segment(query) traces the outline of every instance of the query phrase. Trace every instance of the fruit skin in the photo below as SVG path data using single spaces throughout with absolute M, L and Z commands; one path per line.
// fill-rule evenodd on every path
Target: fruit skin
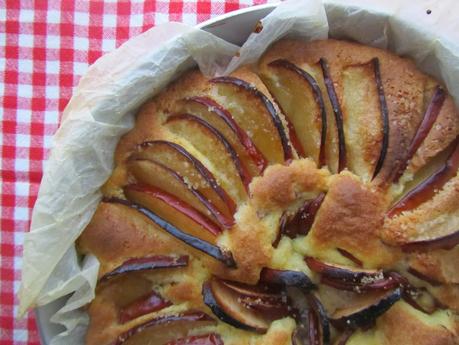
M 111 345 L 120 345 L 124 343 L 131 337 L 137 334 L 150 327 L 158 326 L 180 321 L 194 322 L 201 321 L 215 321 L 210 316 L 203 312 L 198 311 L 196 312 L 187 312 L 176 315 L 167 315 L 158 317 L 136 326 L 121 334 L 118 337 Z
M 350 267 L 343 266 L 322 262 L 314 258 L 310 257 L 306 257 L 305 261 L 309 268 L 313 271 L 328 277 L 332 279 L 342 280 L 346 282 L 354 282 L 358 284 L 362 279 L 367 278 L 375 278 L 382 277 L 383 272 L 379 270 L 366 270 Z
M 219 197 L 227 206 L 231 214 L 235 214 L 237 207 L 235 203 L 232 199 L 220 186 L 211 172 L 197 159 L 183 147 L 175 143 L 163 140 L 156 140 L 154 141 L 146 141 L 139 145 L 139 150 L 144 150 L 155 145 L 166 145 L 172 148 L 187 160 L 198 172 L 215 192 Z
M 122 308 L 119 313 L 119 319 L 120 323 L 125 323 L 140 316 L 156 311 L 160 310 L 172 305 L 170 301 L 163 299 L 159 294 L 153 291 L 136 300 L 128 305 Z
M 256 88 L 245 81 L 241 79 L 233 77 L 227 76 L 225 77 L 220 77 L 214 78 L 209 81 L 212 83 L 223 83 L 230 84 L 234 85 L 251 93 L 256 97 L 261 100 L 268 112 L 274 125 L 277 130 L 281 143 L 283 149 L 284 157 L 284 161 L 289 161 L 294 158 L 292 149 L 281 120 L 278 113 L 273 104 L 265 95 Z
M 274 269 L 268 268 L 263 268 L 260 274 L 260 281 L 261 283 L 278 285 L 284 287 L 295 287 L 303 290 L 308 291 L 315 288 L 315 284 L 311 280 L 305 273 L 299 271 L 281 270 Z
M 321 91 L 319 86 L 316 80 L 307 72 L 296 65 L 287 60 L 283 59 L 279 59 L 269 63 L 269 66 L 276 67 L 282 67 L 290 70 L 296 73 L 304 79 L 310 86 L 313 92 L 315 101 L 319 106 L 322 121 L 321 136 L 320 150 L 319 157 L 319 162 L 318 166 L 320 167 L 326 164 L 325 159 L 325 147 L 327 128 L 327 120 L 325 106 Z
M 333 81 L 330 74 L 327 60 L 325 58 L 321 58 L 319 61 L 322 70 L 324 81 L 327 91 L 333 110 L 335 117 L 335 121 L 337 126 L 338 138 L 339 153 L 338 168 L 338 173 L 345 169 L 347 164 L 346 153 L 345 140 L 343 124 L 343 116 L 340 104 L 334 86 Z
M 318 323 L 318 327 L 315 328 L 321 331 L 316 333 L 322 336 L 318 340 L 319 344 L 324 345 L 329 345 L 330 341 L 330 328 L 329 317 L 328 317 L 324 307 L 317 297 L 310 293 L 307 297 L 308 302 L 311 308 L 310 310 L 314 316 Z M 311 344 L 317 343 L 317 339 L 314 343 L 311 340 Z
M 410 144 L 407 154 L 404 160 L 403 160 L 395 171 L 396 172 L 393 178 L 393 182 L 397 183 L 399 179 L 403 174 L 409 162 L 413 157 L 416 152 L 421 145 L 423 141 L 427 136 L 436 120 L 440 112 L 444 102 L 446 98 L 446 92 L 441 86 L 437 86 L 427 108 L 422 121 L 418 128 L 414 137 Z
M 378 174 L 383 166 L 388 149 L 389 143 L 389 113 L 386 101 L 385 96 L 380 70 L 379 59 L 375 57 L 372 62 L 374 68 L 375 80 L 377 88 L 378 93 L 381 112 L 381 116 L 383 125 L 383 138 L 381 148 L 380 155 L 376 164 L 372 179 L 374 179 Z
M 105 275 L 100 278 L 99 282 L 103 282 L 122 274 L 133 272 L 165 268 L 173 268 L 184 267 L 188 265 L 189 259 L 188 255 L 176 256 L 158 255 L 154 256 L 138 258 L 133 258 L 129 259 L 124 262 L 119 266 L 110 272 L 106 273 Z
M 229 153 L 239 175 L 246 190 L 248 192 L 250 183 L 252 178 L 249 173 L 245 167 L 241 162 L 237 154 L 234 149 L 224 136 L 215 128 L 205 121 L 198 117 L 191 114 L 184 113 L 186 114 L 180 114 L 169 116 L 166 123 L 170 123 L 172 122 L 181 120 L 192 121 L 199 124 L 204 127 L 212 133 L 224 146 L 227 152 Z
M 313 224 L 316 215 L 325 197 L 325 193 L 320 193 L 316 198 L 305 201 L 301 207 L 293 217 L 288 217 L 284 213 L 280 222 L 280 235 L 285 235 L 291 238 L 294 238 L 300 235 L 304 236 L 308 234 Z M 278 242 L 276 238 L 277 244 Z
M 211 287 L 210 282 L 206 282 L 203 286 L 202 291 L 203 300 L 206 305 L 210 308 L 216 317 L 222 321 L 240 329 L 257 332 L 258 333 L 263 333 L 267 330 L 263 328 L 255 328 L 250 326 L 243 323 L 229 315 L 225 312 L 217 301 L 215 297 Z
M 263 154 L 259 151 L 245 131 L 236 123 L 230 113 L 224 108 L 219 104 L 212 99 L 208 97 L 195 96 L 193 97 L 186 98 L 186 101 L 190 101 L 198 103 L 208 107 L 229 126 L 239 139 L 242 144 L 247 151 L 259 170 L 260 175 L 264 171 L 268 164 L 266 159 Z
M 454 147 L 445 164 L 441 167 L 429 177 L 414 188 L 403 197 L 388 211 L 387 216 L 390 218 L 402 213 L 400 212 L 411 210 L 417 207 L 434 196 L 437 190 L 441 190 L 444 185 L 453 177 L 456 175 L 459 165 L 459 137 L 457 137 L 454 143 Z
M 224 345 L 223 341 L 219 335 L 214 333 L 209 333 L 211 334 L 207 334 L 198 336 L 191 336 L 171 341 L 163 345 Z
M 218 260 L 230 268 L 236 268 L 236 263 L 233 258 L 232 254 L 228 251 L 224 251 L 220 248 L 210 243 L 188 234 L 177 228 L 151 211 L 139 205 L 123 199 L 115 198 L 104 199 L 105 202 L 109 202 L 121 204 L 136 210 L 145 216 L 162 229 L 181 241 L 202 252 Z
M 331 317 L 331 322 L 336 328 L 340 329 L 344 329 L 348 328 L 355 329 L 355 328 L 368 326 L 370 324 L 389 309 L 394 304 L 402 298 L 402 292 L 401 288 L 397 288 L 388 293 L 384 294 L 381 298 L 374 303 L 364 308 L 353 313 L 336 318 Z
M 219 235 L 222 231 L 214 222 L 197 210 L 188 204 L 172 195 L 157 188 L 151 186 L 138 184 L 134 184 L 128 185 L 124 188 L 125 193 L 128 191 L 134 191 L 146 194 L 162 201 L 166 203 L 192 220 L 199 224 L 208 231 L 215 236 Z
M 402 245 L 401 248 L 403 252 L 410 252 L 431 250 L 442 249 L 449 250 L 453 248 L 459 244 L 459 230 L 458 230 L 450 234 L 437 238 L 429 240 L 423 240 L 411 242 Z

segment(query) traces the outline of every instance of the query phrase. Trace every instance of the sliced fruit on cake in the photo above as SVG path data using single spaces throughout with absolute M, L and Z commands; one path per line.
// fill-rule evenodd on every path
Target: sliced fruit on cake
M 271 164 L 276 163 L 282 163 L 293 158 L 293 154 L 289 139 L 283 123 L 282 116 L 273 101 L 269 98 L 269 94 L 259 78 L 247 68 L 242 68 L 234 74 L 227 77 L 219 77 L 209 80 L 213 84 L 212 95 L 219 103 L 224 104 L 226 108 L 231 114 L 240 127 L 245 130 L 256 146 L 263 154 Z
M 261 77 L 276 100 L 289 121 L 290 126 L 289 131 L 293 144 L 295 144 L 294 138 L 298 139 L 298 144 L 294 145 L 300 157 L 311 157 L 319 167 L 325 165 L 325 150 L 327 127 L 327 119 L 324 100 L 319 85 L 312 75 L 286 59 L 278 59 L 270 62 L 266 65 L 261 66 Z
M 229 111 L 211 98 L 206 96 L 196 96 L 186 98 L 178 102 L 178 113 L 189 113 L 201 118 L 222 133 L 222 134 L 229 142 L 238 154 L 243 164 L 245 165 L 252 176 L 257 176 L 263 172 L 267 165 L 266 158 L 255 145 L 249 136 L 237 123 Z
M 457 137 L 453 143 L 445 162 L 439 164 L 437 169 L 430 175 L 422 181 L 418 181 L 415 187 L 410 190 L 398 200 L 395 203 L 388 212 L 388 216 L 392 217 L 397 215 L 404 211 L 408 211 L 414 209 L 425 202 L 432 199 L 435 194 L 444 187 L 447 182 L 457 175 L 459 164 L 459 137 Z
M 292 311 L 289 307 L 286 295 L 283 297 L 277 293 L 273 293 L 268 290 L 262 290 L 261 287 L 253 287 L 224 281 L 215 277 L 204 284 L 202 291 L 204 302 L 220 320 L 237 328 L 262 333 L 266 332 L 273 320 L 291 315 Z
M 217 209 L 215 205 L 211 202 L 197 189 L 192 186 L 186 177 L 181 176 L 173 170 L 153 160 L 139 159 L 135 159 L 128 162 L 128 171 L 132 177 L 136 180 L 137 184 L 149 186 L 157 190 L 160 190 L 180 200 L 189 205 L 202 214 L 212 219 L 216 222 L 223 228 L 228 228 L 232 225 L 233 220 L 225 215 Z
M 188 187 L 196 190 L 221 212 L 223 216 L 229 219 L 233 222 L 232 216 L 236 211 L 236 204 L 228 194 L 218 183 L 215 177 L 199 160 L 183 147 L 175 143 L 167 141 L 159 140 L 144 142 L 140 145 L 135 153 L 134 152 L 130 159 L 141 159 L 152 160 L 158 162 L 172 170 L 184 179 Z
M 344 131 L 346 140 L 347 162 L 348 168 L 361 177 L 365 181 L 369 181 L 378 174 L 384 162 L 389 138 L 388 113 L 385 95 L 381 80 L 379 60 L 376 58 L 364 64 L 346 66 L 342 71 L 343 94 Z
M 451 97 L 442 86 L 438 85 L 436 81 L 432 80 L 428 80 L 425 87 L 424 94 L 424 112 L 422 121 L 419 125 L 407 151 L 404 160 L 401 161 L 399 166 L 394 172 L 394 181 L 411 182 L 411 179 L 417 179 L 417 173 L 431 163 L 435 164 L 434 159 L 449 147 L 454 140 L 459 134 L 459 125 L 457 119 L 458 115 Z
M 198 150 L 211 164 L 208 168 L 214 173 L 225 190 L 238 201 L 246 200 L 247 194 L 247 189 L 251 179 L 250 175 L 243 165 L 234 149 L 219 131 L 201 119 L 191 114 L 181 114 L 179 115 L 171 115 L 166 121 L 165 126 L 171 131 L 182 139 L 186 140 Z
M 430 200 L 411 210 L 407 210 L 396 216 L 386 218 L 381 234 L 383 239 L 388 243 L 395 245 L 400 245 L 404 251 L 410 252 L 437 249 L 451 249 L 459 243 L 459 195 L 457 191 L 459 187 L 459 176 L 456 176 L 442 186 L 442 188 Z M 426 190 L 425 192 L 430 194 L 435 191 Z M 423 196 L 421 191 L 419 196 Z
M 189 311 L 176 314 L 159 316 L 139 324 L 133 325 L 132 326 L 120 334 L 112 344 L 113 345 L 129 344 L 130 345 L 142 345 L 146 343 L 153 344 L 164 344 L 181 336 L 185 336 L 190 331 L 200 327 L 205 327 L 214 324 L 215 322 L 213 318 L 201 311 Z

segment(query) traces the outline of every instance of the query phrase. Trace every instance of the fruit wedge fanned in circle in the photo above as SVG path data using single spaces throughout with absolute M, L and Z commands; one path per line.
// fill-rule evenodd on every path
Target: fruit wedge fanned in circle
M 269 63 L 266 69 L 262 71 L 262 78 L 282 109 L 292 126 L 290 137 L 294 136 L 297 137 L 301 145 L 302 157 L 312 157 L 319 167 L 325 165 L 325 144 L 327 129 L 327 120 L 325 106 L 321 90 L 317 82 L 313 76 L 296 65 L 284 59 L 279 59 Z
M 183 230 L 178 228 L 159 216 L 159 215 L 147 208 L 137 203 L 122 199 L 116 198 L 111 198 L 109 199 L 105 199 L 105 202 L 108 202 L 120 204 L 135 210 L 147 218 L 159 227 L 177 239 L 183 242 L 191 247 L 208 255 L 218 260 L 228 267 L 231 268 L 235 268 L 236 264 L 231 253 L 231 252 L 224 250 L 217 246 L 207 241 L 203 240 L 198 237 L 191 235 Z M 189 225 L 184 228 L 186 229 L 190 229 Z
M 180 109 L 182 113 L 189 113 L 197 116 L 207 122 L 219 131 L 230 143 L 238 154 L 242 162 L 246 167 L 252 176 L 258 176 L 263 172 L 267 165 L 266 157 L 260 152 L 246 132 L 239 126 L 233 118 L 230 112 L 211 98 L 204 96 L 195 96 L 186 98 L 180 102 L 181 106 Z
M 154 344 L 164 344 L 180 336 L 184 336 L 190 331 L 198 327 L 204 327 L 215 324 L 215 320 L 204 312 L 198 311 L 190 311 L 172 315 L 159 316 L 145 322 L 136 325 L 119 335 L 115 341 L 110 345 L 120 345 L 125 344 L 133 345 Z
M 305 260 L 309 268 L 320 275 L 320 279 L 321 283 L 341 290 L 354 291 L 358 293 L 362 293 L 375 290 L 389 290 L 399 286 L 399 281 L 389 274 L 387 274 L 381 270 L 374 269 L 372 270 L 366 270 L 359 268 L 347 267 L 329 263 L 322 262 L 312 257 L 307 257 Z
M 302 235 L 304 236 L 308 234 L 314 222 L 315 217 L 325 197 L 325 193 L 320 193 L 317 197 L 305 201 L 303 205 L 300 208 L 294 215 L 289 217 L 285 214 L 283 215 L 284 219 L 281 220 L 280 231 L 280 235 L 285 235 L 292 238 Z
M 402 293 L 400 288 L 396 288 L 396 289 L 373 294 L 369 294 L 367 300 L 361 300 L 359 304 L 354 305 L 335 311 L 333 315 L 330 316 L 330 320 L 333 325 L 339 329 L 364 327 L 370 325 L 376 319 L 387 311 L 394 304 L 401 299 Z
M 191 206 L 202 214 L 206 215 L 212 218 L 223 227 L 228 228 L 233 224 L 233 220 L 222 213 L 197 189 L 187 183 L 185 179 L 173 170 L 156 161 L 141 159 L 135 159 L 128 162 L 128 171 L 135 179 L 140 184 L 147 185 L 165 192 L 176 197 Z
M 165 192 L 160 189 L 146 185 L 134 184 L 124 186 L 124 193 L 128 199 L 136 203 L 144 206 L 151 210 L 161 217 L 170 222 L 179 228 L 187 228 L 191 230 L 190 234 L 211 241 L 215 241 L 215 237 L 222 232 L 221 228 L 207 216 L 181 200 L 170 194 Z
M 391 208 L 388 212 L 388 217 L 393 217 L 404 211 L 412 210 L 433 197 L 435 193 L 442 189 L 445 184 L 452 178 L 457 175 L 457 172 L 459 168 L 459 136 L 455 141 L 453 149 L 446 161 L 440 168 L 410 191 L 399 200 Z
M 188 187 L 194 189 L 200 193 L 209 203 L 213 205 L 221 212 L 223 216 L 230 219 L 230 223 L 234 223 L 233 215 L 236 211 L 236 205 L 234 201 L 222 187 L 218 183 L 213 174 L 195 157 L 183 147 L 175 143 L 161 140 L 148 141 L 141 144 L 136 152 L 131 156 L 130 160 L 137 160 L 141 159 L 154 161 L 159 163 L 175 172 L 184 179 Z
M 186 140 L 198 150 L 212 164 L 213 169 L 222 174 L 221 184 L 226 191 L 236 191 L 235 195 L 231 195 L 238 201 L 246 200 L 247 196 L 248 185 L 251 180 L 250 175 L 243 165 L 234 149 L 231 145 L 219 131 L 203 120 L 191 114 L 181 114 L 177 115 L 171 115 L 166 121 L 165 125 L 170 131 Z M 220 176 L 216 175 L 217 179 Z
M 129 259 L 125 261 L 120 265 L 109 272 L 103 275 L 98 281 L 103 282 L 109 280 L 117 276 L 125 274 L 134 272 L 158 269 L 171 268 L 184 267 L 188 265 L 189 256 L 184 255 L 180 256 L 164 255 L 153 255 L 153 256 L 134 258 Z
M 246 131 L 256 146 L 268 160 L 270 164 L 277 163 L 282 163 L 293 158 L 292 148 L 287 135 L 278 111 L 271 100 L 251 83 L 236 77 L 231 76 L 227 77 L 219 77 L 209 80 L 215 86 L 218 97 L 226 100 L 229 105 L 228 109 L 240 127 Z M 258 77 L 252 76 L 258 80 Z
M 423 117 L 422 121 L 417 129 L 416 133 L 411 142 L 407 152 L 405 158 L 399 165 L 395 171 L 394 175 L 393 182 L 397 183 L 398 181 L 405 171 L 407 167 L 409 162 L 413 157 L 418 150 L 422 143 L 426 138 L 431 130 L 439 115 L 446 98 L 446 94 L 445 90 L 441 87 L 437 85 L 428 106 L 427 107 Z
M 229 282 L 213 277 L 203 285 L 202 293 L 204 302 L 220 320 L 233 326 L 242 329 L 260 333 L 265 333 L 269 327 L 271 322 L 277 319 L 288 316 L 292 314 L 292 310 L 289 305 L 286 295 L 265 291 L 257 286 L 251 286 Z

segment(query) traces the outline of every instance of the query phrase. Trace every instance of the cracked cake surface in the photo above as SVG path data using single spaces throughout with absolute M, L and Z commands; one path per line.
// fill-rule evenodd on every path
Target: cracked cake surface
M 238 69 L 229 76 L 208 78 L 195 69 L 188 71 L 143 105 L 137 114 L 135 127 L 120 140 L 115 153 L 115 169 L 102 189 L 104 198 L 77 243 L 80 254 L 94 254 L 101 263 L 95 298 L 87 307 L 90 319 L 86 344 L 220 345 L 397 344 L 436 345 L 459 344 L 459 175 L 459 115 L 443 84 L 418 70 L 412 61 L 383 50 L 332 39 L 319 41 L 282 40 L 272 45 L 256 64 Z

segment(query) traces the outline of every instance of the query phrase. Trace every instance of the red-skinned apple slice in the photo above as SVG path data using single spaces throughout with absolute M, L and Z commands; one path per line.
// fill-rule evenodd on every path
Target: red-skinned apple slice
M 383 125 L 383 137 L 382 141 L 380 154 L 376 164 L 372 179 L 374 179 L 378 174 L 383 166 L 388 149 L 389 141 L 389 113 L 386 101 L 385 96 L 381 75 L 379 63 L 379 58 L 373 58 L 372 63 L 374 68 L 375 80 L 377 88 L 379 99 L 381 115 L 381 121 Z
M 186 312 L 174 315 L 170 315 L 160 316 L 135 326 L 123 333 L 119 335 L 115 341 L 110 345 L 121 345 L 128 341 L 130 345 L 138 345 L 145 344 L 148 340 L 148 343 L 163 344 L 181 335 L 186 335 L 188 331 L 200 326 L 204 327 L 215 323 L 215 320 L 205 313 L 203 312 L 197 311 L 195 312 Z
M 241 188 L 238 188 L 240 197 L 245 196 L 248 190 L 248 186 L 251 180 L 251 176 L 242 164 L 237 154 L 234 149 L 226 139 L 219 131 L 203 120 L 191 114 L 178 114 L 167 117 L 166 126 L 174 133 L 189 141 L 193 146 L 210 160 L 218 171 L 226 173 L 231 182 L 226 189 L 231 188 L 238 187 L 238 184 L 242 183 Z M 234 167 L 234 172 L 232 171 L 231 167 Z
M 423 119 L 418 128 L 414 137 L 411 142 L 406 156 L 395 171 L 396 171 L 393 181 L 397 183 L 399 179 L 403 174 L 408 165 L 408 163 L 413 157 L 416 152 L 421 145 L 424 140 L 427 136 L 436 120 L 440 112 L 444 102 L 446 98 L 446 92 L 441 86 L 437 86 L 426 110 Z
M 163 345 L 224 345 L 223 341 L 219 335 L 215 333 L 211 333 L 209 334 L 202 335 L 196 336 L 190 336 L 178 339 L 171 341 Z
M 298 137 L 300 132 L 294 128 L 300 128 L 304 126 L 303 122 L 307 119 L 310 124 L 308 130 L 317 129 L 315 135 L 308 134 L 301 132 L 301 145 L 302 157 L 306 156 L 305 152 L 314 157 L 319 167 L 325 165 L 325 144 L 327 129 L 327 120 L 325 106 L 320 88 L 317 82 L 310 74 L 291 62 L 284 59 L 279 59 L 269 63 L 268 66 L 276 71 L 277 75 L 287 72 L 289 74 L 284 78 L 286 82 L 293 82 L 292 78 L 300 82 L 300 86 L 305 87 L 308 94 L 303 94 L 303 99 L 305 106 L 301 115 L 294 109 L 291 111 L 282 111 L 289 119 L 293 130 L 290 130 L 290 137 L 293 143 L 293 138 Z M 271 85 L 270 91 L 277 95 L 276 98 L 285 109 L 288 105 L 282 96 L 281 90 Z M 318 140 L 320 143 L 318 151 L 316 145 Z M 317 114 L 313 115 L 313 108 L 315 108 Z M 310 112 L 310 116 L 305 116 Z M 317 137 L 314 141 L 312 137 Z M 291 88 L 295 87 L 292 83 Z M 310 103 L 314 102 L 316 104 L 307 104 Z M 287 87 L 283 83 L 282 86 Z
M 402 292 L 400 288 L 396 288 L 396 289 L 375 294 L 368 295 L 368 300 L 360 300 L 358 304 L 350 306 L 349 307 L 337 310 L 330 316 L 330 321 L 337 329 L 345 329 L 349 328 L 354 329 L 360 327 L 365 327 L 374 322 L 377 318 L 383 314 L 402 297 Z
M 436 238 L 430 239 L 426 239 L 410 242 L 402 245 L 401 247 L 404 252 L 408 252 L 423 251 L 441 249 L 449 250 L 453 248 L 459 244 L 459 229 L 450 234 L 446 235 Z
M 188 265 L 188 256 L 184 255 L 180 256 L 173 256 L 157 255 L 153 256 L 128 259 L 119 266 L 104 275 L 100 278 L 100 282 L 109 280 L 114 277 L 119 275 L 133 272 L 157 269 L 171 268 L 184 267 Z
M 186 177 L 190 185 L 194 186 L 209 202 L 213 204 L 223 213 L 230 218 L 236 211 L 236 205 L 234 201 L 218 183 L 212 173 L 195 157 L 183 147 L 175 143 L 161 140 L 156 141 L 148 141 L 144 142 L 138 146 L 138 150 L 132 155 L 132 159 L 147 159 L 154 160 L 168 167 L 176 172 L 182 177 Z
M 252 140 L 247 134 L 237 123 L 232 116 L 230 112 L 214 100 L 208 97 L 198 96 L 186 98 L 186 102 L 199 104 L 205 107 L 211 113 L 220 119 L 227 125 L 227 128 L 231 130 L 237 138 L 256 166 L 258 170 L 258 174 L 261 174 L 267 166 L 267 161 L 263 154 L 258 149 L 255 145 Z
M 120 309 L 118 316 L 120 323 L 125 323 L 140 316 L 153 312 L 158 311 L 172 305 L 170 301 L 166 300 L 155 291 L 151 291 L 151 292 L 137 299 L 133 302 L 126 306 Z
M 185 202 L 166 192 L 165 192 L 158 188 L 147 185 L 133 184 L 124 187 L 124 192 L 129 199 L 149 207 L 165 218 L 169 220 L 178 226 L 187 224 L 187 220 L 183 220 L 176 214 L 179 213 L 187 217 L 188 219 L 193 221 L 211 234 L 215 236 L 219 235 L 222 231 L 219 226 L 206 216 Z M 153 201 L 161 201 L 168 206 L 165 207 L 159 203 L 153 203 Z M 176 213 L 169 212 L 170 208 L 174 209 Z
M 322 70 L 324 81 L 331 104 L 333 109 L 338 135 L 339 158 L 338 161 L 338 172 L 339 172 L 346 168 L 346 150 L 344 133 L 343 124 L 343 116 L 340 104 L 335 89 L 333 80 L 331 77 L 327 61 L 323 57 L 319 61 Z
M 183 177 L 173 170 L 153 160 L 152 159 L 131 159 L 128 163 L 128 170 L 140 184 L 145 184 L 161 190 L 169 194 L 191 206 L 202 214 L 210 214 L 223 228 L 230 228 L 234 223 L 234 219 L 219 211 L 198 189 L 187 183 Z
M 231 252 L 222 250 L 221 248 L 201 239 L 191 235 L 179 229 L 150 210 L 138 204 L 123 199 L 115 198 L 104 199 L 105 202 L 110 202 L 120 204 L 135 210 L 142 214 L 159 227 L 174 237 L 192 247 L 218 260 L 230 268 L 235 268 L 236 264 L 232 256 Z
M 388 217 L 393 217 L 404 211 L 412 210 L 433 197 L 437 191 L 441 190 L 444 185 L 453 177 L 456 175 L 459 167 L 459 136 L 455 141 L 453 150 L 449 156 L 445 164 L 429 177 L 418 185 L 399 200 L 387 213 Z
M 282 151 L 283 161 L 290 161 L 293 157 L 293 152 L 280 117 L 272 102 L 260 91 L 256 87 L 241 79 L 228 76 L 226 77 L 218 77 L 210 80 L 212 84 L 226 85 L 235 88 L 238 93 L 248 95 L 248 99 L 252 99 L 257 102 L 261 102 L 270 119 L 271 123 L 266 127 L 274 126 L 274 131 L 267 131 L 271 134 L 266 133 L 261 127 L 261 122 L 255 126 L 247 119 L 257 119 L 264 122 L 265 120 L 259 116 L 250 117 L 246 114 L 239 116 L 235 119 L 248 133 L 252 133 L 252 139 L 257 146 L 271 163 L 281 163 L 275 156 L 278 149 L 276 142 L 278 140 Z M 232 112 L 233 118 L 237 114 Z M 249 109 L 254 107 L 246 107 Z M 266 137 L 270 137 L 268 141 Z

